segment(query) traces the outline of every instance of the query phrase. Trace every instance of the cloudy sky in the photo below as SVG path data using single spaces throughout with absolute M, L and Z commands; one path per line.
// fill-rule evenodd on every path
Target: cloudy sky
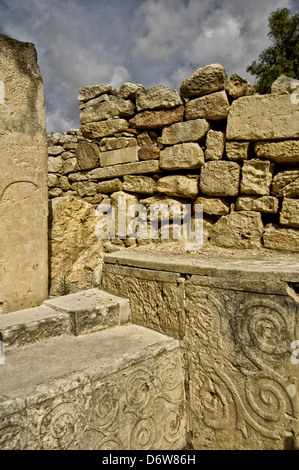
M 34 43 L 38 54 L 38 62 L 44 79 L 47 132 L 62 131 L 79 127 L 79 113 L 77 97 L 79 87 L 92 84 L 108 83 L 118 87 L 126 81 L 142 84 L 146 87 L 163 84 L 179 89 L 182 80 L 199 68 L 211 63 L 221 63 L 229 75 L 236 72 L 255 82 L 246 72 L 246 68 L 270 42 L 267 36 L 269 14 L 277 8 L 288 7 L 294 12 L 299 9 L 299 0 L 0 0 L 0 32 L 17 39 Z

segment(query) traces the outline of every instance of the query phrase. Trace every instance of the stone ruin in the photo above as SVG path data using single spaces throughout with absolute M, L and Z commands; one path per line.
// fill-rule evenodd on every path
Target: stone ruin
M 88 85 L 79 90 L 81 128 L 46 136 L 42 84 L 34 46 L 0 35 L 0 224 L 1 228 L 0 299 L 0 351 L 4 350 L 0 364 L 0 449 L 198 450 L 205 449 L 299 449 L 299 256 L 299 116 L 298 81 L 282 77 L 275 82 L 269 95 L 257 95 L 249 82 L 235 73 L 229 79 L 221 64 L 212 64 L 200 69 L 181 83 L 180 92 L 163 85 L 146 89 L 141 84 L 125 83 L 117 90 L 108 85 Z M 124 220 L 127 236 L 104 240 L 97 237 L 97 225 L 108 206 L 118 211 L 119 195 L 129 204 L 144 205 L 147 222 L 152 205 L 203 205 L 203 247 L 187 252 L 183 240 L 141 239 L 132 237 L 129 218 Z M 170 221 L 172 231 L 179 221 Z

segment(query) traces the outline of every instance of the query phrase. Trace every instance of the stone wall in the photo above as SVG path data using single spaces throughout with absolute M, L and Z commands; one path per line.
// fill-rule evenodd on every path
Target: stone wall
M 149 213 L 152 204 L 171 204 L 175 202 L 204 205 L 204 246 L 238 249 L 265 249 L 299 252 L 299 105 L 287 78 L 275 82 L 272 95 L 257 95 L 248 81 L 234 73 L 229 80 L 223 66 L 212 64 L 196 71 L 181 84 L 180 92 L 163 85 L 146 89 L 141 85 L 126 83 L 117 90 L 108 85 L 85 86 L 79 90 L 81 129 L 48 135 L 49 149 L 49 197 L 76 196 L 95 207 L 110 203 L 116 207 L 117 196 L 124 195 L 128 204 L 138 202 L 144 205 Z M 110 251 L 132 245 L 152 245 L 150 240 L 136 240 L 129 237 L 124 240 L 112 240 L 103 244 L 103 251 Z M 159 239 L 155 243 L 165 242 Z

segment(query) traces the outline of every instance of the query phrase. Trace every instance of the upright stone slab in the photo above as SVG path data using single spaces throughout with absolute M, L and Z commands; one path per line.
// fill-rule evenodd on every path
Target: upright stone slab
M 21 42 L 0 34 L 0 82 L 2 91 L 0 102 L 0 263 L 0 314 L 36 306 L 46 299 L 48 294 L 48 246 L 47 223 L 48 208 L 47 187 L 47 145 L 44 109 L 43 84 L 37 62 L 36 50 L 33 44 Z

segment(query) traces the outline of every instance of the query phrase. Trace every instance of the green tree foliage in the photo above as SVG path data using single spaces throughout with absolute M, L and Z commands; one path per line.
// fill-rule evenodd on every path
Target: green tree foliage
M 258 61 L 254 61 L 247 67 L 246 71 L 257 77 L 257 81 L 255 88 L 257 92 L 262 94 L 271 92 L 271 85 L 279 76 L 283 74 L 293 78 L 299 78 L 299 12 L 292 15 L 290 10 L 286 8 L 281 8 L 271 13 L 268 19 L 269 30 L 268 37 L 272 40 L 272 45 L 262 51 L 258 58 Z

